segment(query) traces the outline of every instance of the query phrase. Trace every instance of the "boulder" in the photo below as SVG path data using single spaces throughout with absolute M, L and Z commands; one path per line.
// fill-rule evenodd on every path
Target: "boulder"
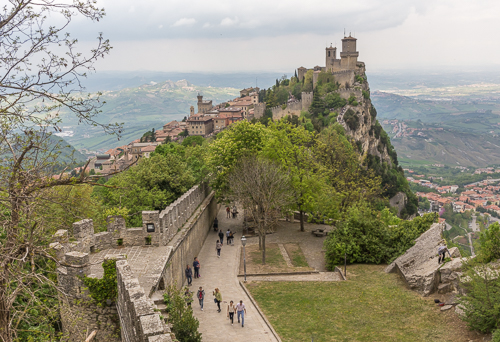
M 435 223 L 425 232 L 415 240 L 415 245 L 406 251 L 407 252 L 399 257 L 384 270 L 387 272 L 398 272 L 406 282 L 410 289 L 414 290 L 425 296 L 426 296 L 437 290 L 440 280 L 439 266 L 437 256 L 437 247 L 445 243 L 441 236 L 444 225 L 443 223 Z
M 446 305 L 442 307 L 441 306 L 441 311 L 445 311 L 449 310 L 454 306 L 452 305 Z
M 438 287 L 438 292 L 439 294 L 443 294 L 448 293 L 453 291 L 453 287 L 451 283 L 447 283 L 443 284 L 440 284 Z

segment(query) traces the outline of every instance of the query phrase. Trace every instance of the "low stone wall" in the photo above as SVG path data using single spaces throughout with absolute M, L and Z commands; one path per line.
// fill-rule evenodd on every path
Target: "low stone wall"
M 161 318 L 158 312 L 154 310 L 155 305 L 149 298 L 142 287 L 141 287 L 137 278 L 135 278 L 126 260 L 121 260 L 116 262 L 118 292 L 117 307 L 121 323 L 121 337 L 123 342 L 171 342 L 170 330 Z

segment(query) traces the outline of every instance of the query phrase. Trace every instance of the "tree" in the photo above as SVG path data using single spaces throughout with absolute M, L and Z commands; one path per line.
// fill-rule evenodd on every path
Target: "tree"
M 49 130 L 60 131 L 62 113 L 69 113 L 81 123 L 101 127 L 107 133 L 120 132 L 119 125 L 102 125 L 96 121 L 102 103 L 98 96 L 82 95 L 81 78 L 86 76 L 86 71 L 93 71 L 93 63 L 111 50 L 110 43 L 99 34 L 96 46 L 86 54 L 79 51 L 78 40 L 64 32 L 76 14 L 93 21 L 99 21 L 106 13 L 92 2 L 83 2 L 12 0 L 2 8 L 0 61 L 2 68 L 0 79 L 0 153 L 3 159 L 0 172 L 0 340 L 9 342 L 13 339 L 32 340 L 51 340 L 55 335 L 54 328 L 46 320 L 54 310 L 53 302 L 39 295 L 40 288 L 52 296 L 57 288 L 52 272 L 59 261 L 53 258 L 48 248 L 52 234 L 60 227 L 57 219 L 45 217 L 43 213 L 50 201 L 47 190 L 56 186 L 73 186 L 79 183 L 94 183 L 83 171 L 78 178 L 71 178 L 62 173 L 53 178 L 62 145 L 51 143 Z M 45 314 L 35 322 L 26 310 L 39 307 Z
M 312 151 L 316 143 L 316 139 L 315 134 L 308 131 L 301 126 L 296 127 L 285 121 L 280 121 L 276 123 L 269 124 L 270 136 L 266 143 L 264 154 L 271 159 L 275 160 L 282 165 L 283 169 L 287 171 L 290 178 L 290 184 L 293 190 L 294 198 L 294 208 L 300 212 L 300 230 L 304 232 L 304 212 L 310 211 L 314 208 L 321 185 L 321 181 L 319 172 L 319 167 Z
M 258 154 L 262 149 L 265 143 L 268 139 L 268 131 L 265 126 L 259 123 L 253 124 L 247 121 L 240 121 L 230 126 L 230 128 L 223 131 L 219 134 L 217 139 L 210 144 L 206 158 L 206 163 L 211 175 L 210 185 L 215 191 L 218 198 L 224 200 L 227 196 L 229 190 L 228 183 L 228 177 L 233 169 L 242 158 Z
M 256 225 L 256 229 L 259 236 L 259 245 L 262 251 L 262 264 L 265 264 L 266 256 L 265 241 L 266 233 L 269 232 L 270 227 L 278 217 L 274 215 L 276 212 L 280 213 L 288 208 L 292 200 L 292 194 L 288 176 L 278 163 L 254 155 L 242 158 L 229 176 L 228 182 L 230 191 L 229 197 L 234 200 L 239 202 L 250 214 Z

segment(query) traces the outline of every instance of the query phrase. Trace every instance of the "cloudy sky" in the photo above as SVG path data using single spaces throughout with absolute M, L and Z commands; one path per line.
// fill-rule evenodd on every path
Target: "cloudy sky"
M 84 20 L 75 22 L 72 29 L 74 35 L 88 45 L 100 30 L 115 48 L 98 66 L 99 70 L 130 70 L 230 72 L 239 71 L 280 71 L 289 72 L 300 66 L 324 65 L 324 48 L 331 43 L 339 47 L 344 30 L 358 38 L 359 60 L 366 62 L 369 70 L 439 68 L 470 70 L 500 67 L 500 44 L 498 44 L 500 31 L 500 1 L 496 0 L 313 0 L 249 0 L 100 0 L 99 4 L 106 9 L 107 16 L 101 23 L 92 24 Z

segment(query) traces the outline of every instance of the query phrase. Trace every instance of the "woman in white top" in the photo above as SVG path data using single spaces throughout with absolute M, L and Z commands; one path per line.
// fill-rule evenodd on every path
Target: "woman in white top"
M 231 321 L 231 325 L 233 325 L 234 315 L 236 308 L 233 302 L 234 301 L 230 301 L 227 311 L 227 315 Z

